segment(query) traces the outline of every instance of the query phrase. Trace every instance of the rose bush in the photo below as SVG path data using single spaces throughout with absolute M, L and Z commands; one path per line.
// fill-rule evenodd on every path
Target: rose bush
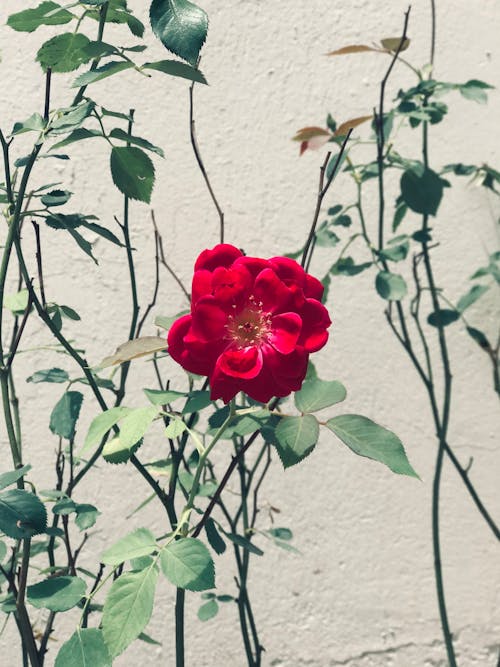
M 306 373 L 309 354 L 322 348 L 328 340 L 327 328 L 332 324 L 328 312 L 321 302 L 324 287 L 317 279 L 310 275 L 294 260 L 284 257 L 266 259 L 245 256 L 238 248 L 228 244 L 220 244 L 202 252 L 195 263 L 192 285 L 191 313 L 176 320 L 168 334 L 168 352 L 186 371 L 209 377 L 212 401 L 220 398 L 227 404 L 240 390 L 259 402 L 267 402 L 274 396 L 283 397 L 300 388 Z

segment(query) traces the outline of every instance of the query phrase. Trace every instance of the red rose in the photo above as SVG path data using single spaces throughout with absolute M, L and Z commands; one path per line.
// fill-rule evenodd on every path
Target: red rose
M 168 336 L 168 352 L 186 371 L 209 376 L 212 400 L 220 398 L 226 403 L 241 390 L 255 400 L 265 403 L 275 396 L 283 397 L 301 388 L 306 372 L 309 353 L 317 351 L 325 345 L 331 320 L 325 307 L 320 302 L 324 287 L 317 279 L 307 273 L 293 260 L 283 257 L 275 257 L 268 260 L 245 256 L 235 246 L 220 243 L 212 249 L 203 251 L 197 259 L 192 284 L 191 314 L 179 318 L 170 329 Z

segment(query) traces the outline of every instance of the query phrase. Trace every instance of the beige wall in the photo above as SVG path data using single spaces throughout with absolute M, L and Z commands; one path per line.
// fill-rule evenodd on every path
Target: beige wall
M 313 455 L 301 465 L 285 472 L 276 460 L 261 496 L 263 502 L 281 508 L 279 523 L 293 529 L 298 556 L 265 545 L 265 557 L 254 559 L 250 583 L 265 652 L 263 664 L 278 667 L 426 667 L 446 665 L 436 604 L 431 543 L 430 502 L 436 445 L 427 400 L 411 365 L 386 325 L 371 273 L 355 278 L 336 278 L 329 303 L 334 321 L 331 343 L 317 356 L 323 377 L 341 379 L 349 389 L 346 410 L 366 414 L 399 434 L 422 481 L 395 476 L 373 462 L 355 457 L 325 433 Z M 388 63 L 383 57 L 364 55 L 329 60 L 324 53 L 350 43 L 368 42 L 399 33 L 407 4 L 401 0 L 335 2 L 315 0 L 200 2 L 210 16 L 210 30 L 201 65 L 211 85 L 196 89 L 196 115 L 199 140 L 213 184 L 227 217 L 226 238 L 251 254 L 269 256 L 298 248 L 312 219 L 321 154 L 308 153 L 301 158 L 290 137 L 301 126 L 322 124 L 329 110 L 339 121 L 370 113 L 378 98 L 377 85 Z M 199 250 L 217 243 L 218 221 L 188 143 L 188 83 L 158 75 L 151 80 L 125 75 L 95 85 L 91 95 L 105 106 L 119 109 L 136 108 L 137 131 L 165 148 L 166 161 L 156 160 L 157 182 L 152 201 L 171 263 L 187 282 Z M 442 542 L 446 590 L 460 667 L 495 667 L 498 653 L 500 586 L 497 543 L 478 515 L 454 469 L 445 462 L 442 495 Z M 129 299 L 123 253 L 108 244 L 97 242 L 98 268 L 60 233 L 44 231 L 48 299 L 76 307 L 84 321 L 69 329 L 96 362 L 126 338 Z M 450 440 L 462 462 L 474 457 L 471 475 L 489 509 L 499 518 L 498 400 L 492 392 L 489 362 L 458 325 L 449 330 L 455 382 Z M 442 245 L 434 251 L 437 279 L 453 300 L 467 290 L 467 278 L 499 244 L 495 224 L 500 212 L 498 200 L 462 180 L 447 194 L 434 227 Z M 499 86 L 500 10 L 497 2 L 438 1 L 436 77 L 461 83 L 475 77 Z M 78 490 L 78 501 L 96 503 L 104 511 L 86 553 L 90 564 L 108 544 L 135 526 L 146 525 L 161 530 L 161 509 L 153 504 L 127 522 L 122 517 L 149 494 L 130 468 L 101 465 Z M 438 166 L 454 161 L 500 165 L 498 134 L 500 94 L 492 90 L 487 107 L 450 95 L 451 112 L 441 126 L 431 128 L 431 162 Z M 26 37 L 4 27 L 7 16 L 28 3 L 5 0 L 0 5 L 1 80 L 0 125 L 4 131 L 41 106 L 42 78 L 33 56 L 50 29 Z M 112 225 L 113 215 L 121 215 L 121 201 L 108 173 L 106 147 L 90 142 L 74 148 L 72 162 L 41 162 L 34 182 L 63 181 L 82 210 L 98 214 L 103 224 Z M 32 370 L 59 364 L 70 370 L 70 362 L 46 350 L 23 355 L 15 362 L 25 424 L 25 457 L 41 476 L 40 488 L 51 486 L 54 443 L 47 428 L 48 414 L 61 388 L 23 383 Z M 236 609 L 226 604 L 217 620 L 202 624 L 195 617 L 199 601 L 196 593 L 187 597 L 188 664 L 209 667 L 239 667 L 245 664 L 237 627 Z M 116 665 L 173 665 L 173 589 L 162 582 L 149 634 L 164 641 L 161 648 L 135 643 Z M 140 291 L 147 302 L 153 280 L 153 242 L 148 206 L 133 204 L 131 224 L 140 272 Z M 409 60 L 421 66 L 429 58 L 430 2 L 416 0 L 411 11 Z M 491 291 L 471 312 L 470 320 L 494 337 L 499 297 Z M 173 282 L 164 274 L 156 314 L 173 314 L 182 303 Z M 131 405 L 141 405 L 140 387 L 152 384 L 149 364 L 138 361 L 133 367 Z M 1 663 L 7 667 L 20 665 L 12 623 L 0 640 Z M 230 557 L 217 560 L 219 591 L 234 594 Z M 339 178 L 324 204 L 347 203 L 353 193 L 345 178 Z M 69 97 L 65 76 L 54 76 L 54 105 L 64 106 Z M 388 90 L 390 100 L 400 87 L 413 84 L 406 70 L 397 68 Z M 50 337 L 33 319 L 28 328 L 35 345 L 51 343 Z M 149 59 L 168 57 L 149 33 Z M 2 471 L 10 468 L 5 434 L 0 430 Z M 417 154 L 416 135 L 402 137 L 408 154 Z M 321 276 L 331 261 L 323 251 L 314 267 Z M 146 22 L 146 2 L 128 2 Z M 374 225 L 376 192 L 368 203 L 369 225 Z M 69 626 L 56 628 L 57 643 L 68 637 Z M 80 432 L 92 416 L 90 396 Z M 150 438 L 149 452 L 158 451 L 162 440 Z M 15 143 L 21 155 L 28 144 L 22 136 Z M 83 161 L 84 150 L 96 151 Z M 144 333 L 154 332 L 151 320 Z

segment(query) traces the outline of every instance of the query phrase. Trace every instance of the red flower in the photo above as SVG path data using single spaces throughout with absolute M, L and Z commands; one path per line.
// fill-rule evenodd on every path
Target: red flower
M 241 390 L 255 400 L 266 403 L 274 396 L 283 397 L 300 388 L 306 373 L 309 354 L 323 348 L 328 338 L 327 328 L 332 324 L 327 311 L 320 301 L 324 288 L 317 279 L 307 273 L 293 260 L 283 257 L 275 257 L 268 260 L 245 256 L 235 246 L 220 243 L 212 249 L 203 251 L 196 261 L 192 285 L 191 314 L 179 318 L 170 329 L 168 336 L 168 352 L 186 371 L 209 376 L 212 400 L 220 398 L 226 403 Z

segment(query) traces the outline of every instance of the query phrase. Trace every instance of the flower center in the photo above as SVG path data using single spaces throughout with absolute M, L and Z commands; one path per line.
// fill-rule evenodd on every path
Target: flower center
M 271 314 L 262 312 L 262 302 L 257 302 L 253 296 L 249 298 L 250 303 L 243 308 L 240 312 L 234 315 L 229 315 L 227 326 L 227 336 L 237 347 L 242 348 L 261 344 L 268 339 L 271 332 Z

